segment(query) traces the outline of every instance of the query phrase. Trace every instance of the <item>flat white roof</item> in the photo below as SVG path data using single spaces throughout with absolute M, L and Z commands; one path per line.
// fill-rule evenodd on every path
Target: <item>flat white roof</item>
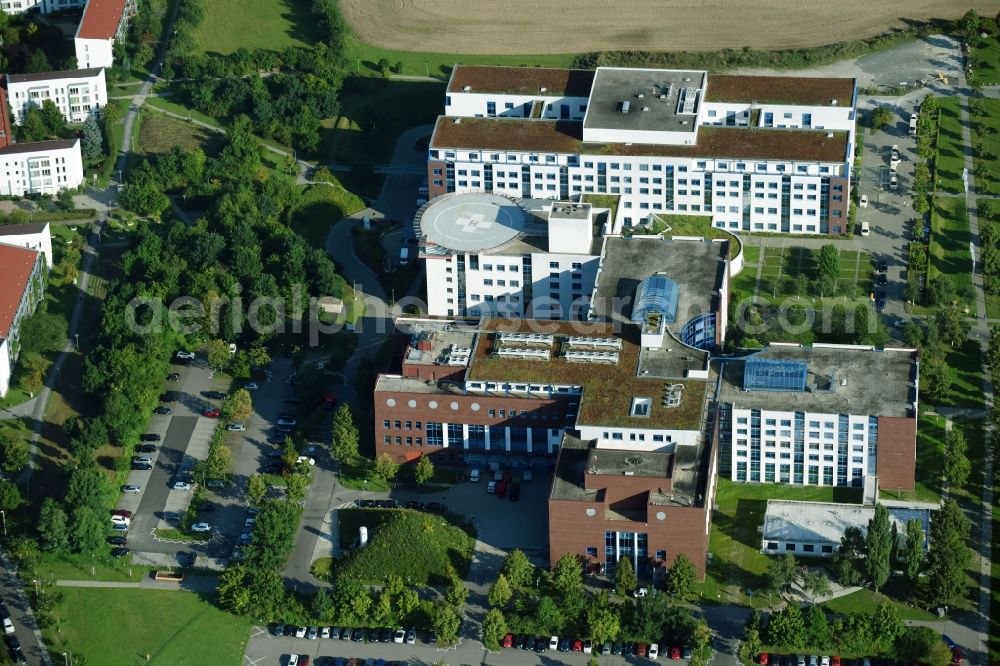
M 874 507 L 857 504 L 850 504 L 781 500 L 768 499 L 763 528 L 763 541 L 839 544 L 841 538 L 848 527 L 856 527 L 866 534 L 869 521 L 874 517 Z M 929 511 L 925 509 L 889 507 L 890 521 L 897 523 L 898 534 L 904 534 L 906 521 L 916 518 L 920 520 L 926 535 L 929 524 Z

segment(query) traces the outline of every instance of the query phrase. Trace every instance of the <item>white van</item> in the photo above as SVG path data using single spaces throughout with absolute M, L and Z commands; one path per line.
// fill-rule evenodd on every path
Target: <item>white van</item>
M 870 227 L 868 221 L 861 221 L 861 235 L 866 237 L 870 235 Z
M 473 468 L 470 472 L 469 477 L 470 482 L 478 482 L 480 478 L 480 470 L 477 468 Z

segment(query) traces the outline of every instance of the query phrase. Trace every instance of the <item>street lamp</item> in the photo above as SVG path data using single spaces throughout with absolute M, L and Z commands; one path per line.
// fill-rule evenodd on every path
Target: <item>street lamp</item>
M 4 537 L 8 536 L 7 535 L 6 522 L 5 515 L 5 511 L 1 510 L 0 511 L 0 517 L 2 517 L 3 529 Z

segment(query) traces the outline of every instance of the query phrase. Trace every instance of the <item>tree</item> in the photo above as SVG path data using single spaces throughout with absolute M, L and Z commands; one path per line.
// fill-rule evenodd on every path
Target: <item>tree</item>
M 91 113 L 85 121 L 81 131 L 81 148 L 82 154 L 85 159 L 94 160 L 100 158 L 103 154 L 103 150 L 104 140 L 102 131 L 95 115 Z
M 582 566 L 577 556 L 571 553 L 565 553 L 556 563 L 553 573 L 553 586 L 564 596 L 576 591 L 581 590 L 583 586 L 583 577 Z
M 314 594 L 312 599 L 311 610 L 313 617 L 317 620 L 323 622 L 329 621 L 332 617 L 334 610 L 334 605 L 330 594 L 325 588 L 319 588 Z
M 693 593 L 695 585 L 697 581 L 697 571 L 695 566 L 688 556 L 680 552 L 675 558 L 674 562 L 667 572 L 666 589 L 672 595 L 680 599 L 684 599 Z
M 67 520 L 67 515 L 55 500 L 46 497 L 41 508 L 37 527 L 39 534 L 40 545 L 43 550 L 54 553 L 66 553 L 69 549 L 69 540 Z
M 456 641 L 461 622 L 461 619 L 456 609 L 450 605 L 442 604 L 436 604 L 434 608 L 431 620 L 432 629 L 439 644 L 450 644 Z
M 772 616 L 768 626 L 768 642 L 784 649 L 792 650 L 799 649 L 805 642 L 805 624 L 799 608 L 796 604 L 789 604 L 783 610 Z
M 29 448 L 25 439 L 17 434 L 0 437 L 0 466 L 5 471 L 11 473 L 17 472 L 24 468 L 28 463 L 30 457 Z
M 249 391 L 243 387 L 235 391 L 227 397 L 224 403 L 222 411 L 223 417 L 230 421 L 241 421 L 246 419 L 252 414 L 252 397 Z
M 551 597 L 545 595 L 540 601 L 535 611 L 535 624 L 551 635 L 560 633 L 565 625 L 565 618 L 556 601 Z
M 743 662 L 753 663 L 762 650 L 761 629 L 761 619 L 759 613 L 753 611 L 748 618 L 744 627 L 743 639 L 741 644 L 739 656 Z
M 418 485 L 422 485 L 428 481 L 433 477 L 435 469 L 433 464 L 428 455 L 422 455 L 413 466 L 413 476 L 414 480 Z
M 830 280 L 835 284 L 840 274 L 840 263 L 839 252 L 835 246 L 831 244 L 826 244 L 820 250 L 817 259 L 817 277 L 822 280 Z
M 905 544 L 903 551 L 903 566 L 906 578 L 912 584 L 917 582 L 924 559 L 925 549 L 925 537 L 920 519 L 909 519 L 906 524 Z
M 250 593 L 246 583 L 248 572 L 247 566 L 237 565 L 228 567 L 220 576 L 217 592 L 220 605 L 229 612 L 238 615 L 245 615 L 251 608 L 251 602 Z
M 815 604 L 808 607 L 803 617 L 805 629 L 805 644 L 813 646 L 823 646 L 828 645 L 831 641 L 832 635 L 827 616 L 821 607 Z
M 254 474 L 250 476 L 248 483 L 247 496 L 251 506 L 258 506 L 262 502 L 267 491 L 267 486 L 266 482 L 261 474 Z
M 917 626 L 909 626 L 897 640 L 895 646 L 896 658 L 911 663 L 920 663 L 929 666 L 947 666 L 951 663 L 952 657 L 951 653 L 938 632 L 927 627 Z
M 358 430 L 354 423 L 350 409 L 346 403 L 342 403 L 335 413 L 332 426 L 332 452 L 335 458 L 342 462 L 348 461 L 358 456 Z
M 71 541 L 78 553 L 91 554 L 103 550 L 105 543 L 105 536 L 107 525 L 105 517 L 95 508 L 88 506 L 77 506 L 73 511 L 70 526 Z
M 619 595 L 628 596 L 636 589 L 638 582 L 637 576 L 633 568 L 630 558 L 626 557 L 620 560 L 615 569 L 615 583 L 616 591 Z
M 895 642 L 905 631 L 905 626 L 898 607 L 893 604 L 881 603 L 870 616 L 871 639 L 879 652 L 885 653 L 889 651 Z
M 803 588 L 815 598 L 830 594 L 831 588 L 829 580 L 823 571 L 817 570 L 807 570 L 803 577 Z
M 967 453 L 967 442 L 961 430 L 954 428 L 946 434 L 945 443 L 944 475 L 950 489 L 957 490 L 966 485 L 971 471 L 971 465 Z
M 930 602 L 934 605 L 946 605 L 965 595 L 965 570 L 971 558 L 971 553 L 967 545 L 967 541 L 971 527 L 969 522 L 954 499 L 948 498 L 931 518 L 929 539 L 930 547 L 927 557 L 926 571 L 933 584 L 929 589 Z
M 52 71 L 52 66 L 45 51 L 39 48 L 30 51 L 26 60 L 25 69 L 26 73 L 38 73 Z
M 891 572 L 890 556 L 891 552 L 891 532 L 888 511 L 884 504 L 878 503 L 875 507 L 874 517 L 869 521 L 866 537 L 866 552 L 864 560 L 864 566 L 869 580 L 876 594 L 887 581 Z
M 946 307 L 938 310 L 935 314 L 935 321 L 941 340 L 952 347 L 960 345 L 967 339 L 971 324 L 968 318 L 956 308 L 952 307 Z
M 218 442 L 210 447 L 208 458 L 206 459 L 204 468 L 208 478 L 219 479 L 226 477 L 232 471 L 233 461 L 232 454 L 229 446 L 222 442 Z
M 888 106 L 880 105 L 872 112 L 871 121 L 873 130 L 878 131 L 892 121 L 894 115 L 892 111 Z
M 590 605 L 586 613 L 586 624 L 588 633 L 593 642 L 600 646 L 606 641 L 614 639 L 620 631 L 620 621 L 618 613 L 609 606 L 606 594 L 602 594 L 599 601 Z
M 790 553 L 785 553 L 784 555 L 770 559 L 767 570 L 767 576 L 769 589 L 773 592 L 781 594 L 794 583 L 800 573 L 794 556 Z
M 59 136 L 65 133 L 66 129 L 66 120 L 62 112 L 52 99 L 45 99 L 41 108 L 41 116 L 46 128 L 47 134 L 51 136 Z
M 302 502 L 305 498 L 309 481 L 309 477 L 303 474 L 295 474 L 287 475 L 286 482 L 286 496 L 289 502 L 296 503 Z
M 533 568 L 524 552 L 519 549 L 513 549 L 505 558 L 500 572 L 505 575 L 512 587 L 517 588 L 528 584 L 532 579 Z
M 445 599 L 448 604 L 457 609 L 463 606 L 468 596 L 469 592 L 458 576 L 453 573 L 449 586 L 445 594 Z
M 692 666 L 707 666 L 713 655 L 713 650 L 711 646 L 712 638 L 712 633 L 706 621 L 703 618 L 695 623 L 690 634 L 690 642 L 692 646 L 692 657 L 689 663 Z
M 392 460 L 391 456 L 387 453 L 382 453 L 376 458 L 372 471 L 374 476 L 387 483 L 393 479 L 398 472 L 399 465 Z
M 11 482 L 5 479 L 0 479 L 0 510 L 11 511 L 22 505 L 24 501 L 19 489 Z
M 44 120 L 38 107 L 32 106 L 25 111 L 22 116 L 20 125 L 18 126 L 17 137 L 20 142 L 30 142 L 44 140 L 47 136 L 47 131 Z
M 513 592 L 506 577 L 501 573 L 494 584 L 492 585 L 488 595 L 488 600 L 491 606 L 501 608 L 505 606 L 511 599 Z
M 228 345 L 222 339 L 212 339 L 207 346 L 207 358 L 209 365 L 213 368 L 219 369 L 225 367 L 230 361 L 230 354 Z
M 507 623 L 501 611 L 495 608 L 488 611 L 482 622 L 482 640 L 483 644 L 488 650 L 495 651 L 500 650 L 500 642 L 507 632 Z

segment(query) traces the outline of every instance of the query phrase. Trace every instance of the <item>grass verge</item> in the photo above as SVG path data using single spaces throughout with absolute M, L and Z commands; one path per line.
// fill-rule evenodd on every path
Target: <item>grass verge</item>
M 939 99 L 940 103 L 939 128 L 937 146 L 937 154 L 935 158 L 935 173 L 938 189 L 950 193 L 960 193 L 964 191 L 962 176 L 964 167 L 965 148 L 962 136 L 962 131 L 960 111 L 960 97 L 944 97 Z
M 62 652 L 85 657 L 88 663 L 106 666 L 130 666 L 141 663 L 167 666 L 214 664 L 237 666 L 241 663 L 250 627 L 247 621 L 218 609 L 210 599 L 194 593 L 173 591 L 125 589 L 59 588 L 63 598 L 52 614 L 59 619 L 58 624 L 43 629 L 43 636 L 57 662 Z
M 894 606 L 898 609 L 903 620 L 924 621 L 932 621 L 938 619 L 932 613 L 900 603 L 885 595 L 876 593 L 867 589 L 862 589 L 852 593 L 820 604 L 828 610 L 843 615 L 859 612 L 871 613 L 879 606 L 886 603 Z
M 969 245 L 971 238 L 969 222 L 964 198 L 935 198 L 932 205 L 930 250 L 929 281 L 941 276 L 950 276 L 957 290 L 964 285 L 971 285 L 972 260 L 969 250 Z

